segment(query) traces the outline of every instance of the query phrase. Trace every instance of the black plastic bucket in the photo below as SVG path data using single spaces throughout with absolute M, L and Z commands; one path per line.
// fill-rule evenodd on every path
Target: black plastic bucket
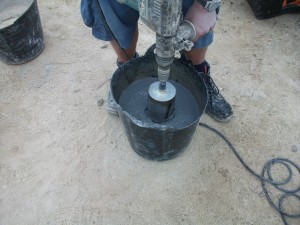
M 0 60 L 8 64 L 21 64 L 29 61 L 33 59 L 39 55 L 42 51 L 44 47 L 44 39 L 42 27 L 40 19 L 39 12 L 36 0 L 2 0 L 0 3 Z
M 127 137 L 133 149 L 139 154 L 147 158 L 154 160 L 166 160 L 171 159 L 177 156 L 187 148 L 191 141 L 201 116 L 206 108 L 207 100 L 207 92 L 205 84 L 201 77 L 196 74 L 194 69 L 189 65 L 182 62 L 176 59 L 175 60 L 171 67 L 171 71 L 170 80 L 177 82 L 189 90 L 196 100 L 199 112 L 199 116 L 189 124 L 186 126 L 174 129 L 174 127 L 170 127 L 163 124 L 141 121 L 122 109 L 119 102 L 120 99 L 124 90 L 136 81 L 143 79 L 149 78 L 149 75 L 154 77 L 157 72 L 157 64 L 154 57 L 148 57 L 144 56 L 127 62 L 117 69 L 113 75 L 110 86 L 113 97 L 117 104 L 118 112 L 124 125 Z

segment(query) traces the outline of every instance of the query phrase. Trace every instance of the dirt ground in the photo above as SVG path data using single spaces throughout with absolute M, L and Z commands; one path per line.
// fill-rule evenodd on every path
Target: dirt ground
M 155 224 L 173 225 L 177 224 L 222 225 L 242 224 L 277 225 L 283 224 L 279 214 L 268 204 L 259 181 L 247 172 L 223 141 L 219 137 L 203 128 L 198 127 L 189 148 L 179 157 L 170 161 L 156 162 L 144 159 L 132 150 L 127 139 L 120 119 L 107 113 L 105 106 L 110 76 L 116 69 L 116 59 L 111 47 L 104 42 L 95 39 L 82 21 L 79 8 L 79 0 L 38 1 L 45 39 L 45 48 L 41 55 L 29 63 L 13 66 L 0 63 L 0 224 L 5 225 L 73 225 L 94 224 L 98 225 Z M 231 140 L 250 167 L 259 174 L 265 162 L 274 157 L 284 157 L 300 164 L 300 15 L 284 15 L 266 20 L 256 20 L 246 0 L 223 0 L 221 14 L 215 30 L 215 41 L 208 53 L 208 60 L 211 64 L 214 81 L 233 107 L 235 116 L 229 123 L 217 123 L 205 114 L 200 120 L 218 129 Z M 142 55 L 155 39 L 154 33 L 140 22 L 140 38 L 137 51 Z M 288 206 L 299 213 L 300 201 L 291 201 Z M 291 225 L 299 224 L 300 219 L 288 219 Z M 105 102 L 101 107 L 97 103 L 102 98 Z M 294 182 L 299 184 L 299 175 Z

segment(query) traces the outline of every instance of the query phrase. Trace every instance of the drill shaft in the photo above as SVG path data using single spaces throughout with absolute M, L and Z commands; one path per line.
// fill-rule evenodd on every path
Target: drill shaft
M 169 79 L 170 73 L 170 67 L 173 62 L 175 53 L 175 51 L 172 37 L 163 37 L 158 34 L 156 36 L 156 59 L 158 66 L 158 78 L 160 82 L 159 88 L 163 91 L 165 89 L 167 80 Z

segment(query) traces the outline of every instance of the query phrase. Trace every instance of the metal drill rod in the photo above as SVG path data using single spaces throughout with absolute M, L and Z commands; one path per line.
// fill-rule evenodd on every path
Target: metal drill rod
M 175 53 L 173 38 L 174 37 L 163 37 L 158 34 L 156 36 L 156 59 L 158 66 L 157 74 L 160 82 L 159 88 L 162 92 L 166 87 L 166 83 L 170 76 L 170 67 L 173 62 Z

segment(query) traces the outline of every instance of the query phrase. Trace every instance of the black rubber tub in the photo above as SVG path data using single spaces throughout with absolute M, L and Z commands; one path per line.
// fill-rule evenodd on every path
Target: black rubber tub
M 189 90 L 196 100 L 196 106 L 195 111 L 199 112 L 195 118 L 188 124 L 182 127 L 173 128 L 175 127 L 163 124 L 140 120 L 136 118 L 131 114 L 123 110 L 119 103 L 121 97 L 124 91 L 133 83 L 142 79 L 149 79 L 149 77 L 155 78 L 157 73 L 157 64 L 154 57 L 148 57 L 145 56 L 132 60 L 124 64 L 114 72 L 111 82 L 111 89 L 112 95 L 117 104 L 118 112 L 123 124 L 125 128 L 125 132 L 132 148 L 139 154 L 147 158 L 154 160 L 166 160 L 171 159 L 177 156 L 187 148 L 191 142 L 193 136 L 201 116 L 206 108 L 207 100 L 207 92 L 205 84 L 201 77 L 196 74 L 194 69 L 189 65 L 182 62 L 176 59 L 172 65 L 170 79 L 173 82 L 177 82 Z
M 42 27 L 40 19 L 39 12 L 36 0 L 4 0 L 0 2 L 0 60 L 7 64 L 20 64 L 25 63 L 33 59 L 39 55 L 42 51 L 44 47 L 44 39 Z

